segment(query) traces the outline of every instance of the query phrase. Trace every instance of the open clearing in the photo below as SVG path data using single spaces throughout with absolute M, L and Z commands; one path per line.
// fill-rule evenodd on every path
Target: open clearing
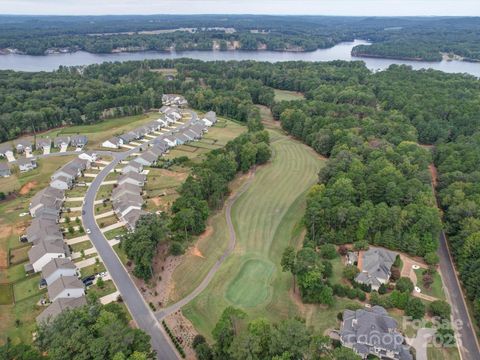
M 274 100 L 277 102 L 281 101 L 302 100 L 304 99 L 304 95 L 302 93 L 293 91 L 274 89 L 274 95 L 275 93 Z
M 274 155 L 270 163 L 259 168 L 249 189 L 237 200 L 232 209 L 232 217 L 237 237 L 237 244 L 234 252 L 221 267 L 206 290 L 191 303 L 184 308 L 183 312 L 200 333 L 210 338 L 212 329 L 224 308 L 231 305 L 241 308 L 256 317 L 265 317 L 274 321 L 301 314 L 294 300 L 289 294 L 291 283 L 291 275 L 281 272 L 280 261 L 282 252 L 288 244 L 296 244 L 301 238 L 299 225 L 305 204 L 305 194 L 316 181 L 318 171 L 324 163 L 309 147 L 271 130 L 272 146 Z M 228 241 L 228 235 L 224 212 L 220 212 L 211 221 L 213 229 L 212 233 L 196 245 L 205 257 L 204 259 L 191 252 L 173 274 L 174 284 L 173 300 L 181 298 L 188 294 L 203 278 L 197 274 L 208 272 L 211 265 L 223 251 Z M 211 254 L 207 250 L 212 247 L 216 248 Z M 205 247 L 205 242 L 214 244 Z

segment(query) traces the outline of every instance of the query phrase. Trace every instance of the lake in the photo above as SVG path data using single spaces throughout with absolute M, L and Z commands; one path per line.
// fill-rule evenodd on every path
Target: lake
M 427 62 L 419 61 L 409 61 L 373 58 L 355 57 L 351 56 L 351 49 L 357 45 L 370 43 L 360 40 L 356 40 L 352 42 L 345 42 L 328 49 L 320 49 L 310 52 L 287 52 L 265 51 L 193 51 L 171 52 L 145 52 L 102 54 L 94 54 L 81 51 L 73 53 L 38 56 L 20 55 L 16 54 L 0 55 L 0 69 L 4 70 L 8 69 L 20 71 L 51 71 L 56 69 L 61 65 L 67 66 L 82 65 L 87 65 L 109 61 L 123 61 L 153 59 L 172 59 L 185 57 L 207 61 L 249 60 L 273 62 L 286 61 L 305 61 L 360 60 L 364 61 L 369 69 L 374 71 L 386 69 L 392 64 L 406 64 L 415 69 L 429 68 L 451 73 L 468 73 L 480 78 L 480 63 L 473 63 L 458 61 Z

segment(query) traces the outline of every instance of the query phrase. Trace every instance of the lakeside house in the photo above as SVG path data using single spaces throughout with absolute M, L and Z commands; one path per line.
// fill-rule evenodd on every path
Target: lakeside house
M 367 251 L 363 252 L 358 262 L 360 273 L 356 276 L 355 281 L 361 284 L 370 285 L 373 290 L 378 290 L 381 285 L 388 283 L 391 275 L 391 268 L 398 254 L 395 252 L 381 248 L 372 247 Z
M 8 165 L 9 164 L 4 163 L 0 163 L 0 177 L 7 177 L 11 176 L 11 171 Z
M 405 344 L 405 340 L 402 334 L 398 331 L 396 320 L 389 316 L 387 312 L 383 307 L 378 306 L 374 306 L 370 309 L 361 309 L 354 311 L 346 309 L 343 313 L 342 323 L 340 331 L 340 340 L 343 346 L 350 348 L 364 360 L 370 355 L 383 359 L 408 360 L 413 360 L 409 346 Z

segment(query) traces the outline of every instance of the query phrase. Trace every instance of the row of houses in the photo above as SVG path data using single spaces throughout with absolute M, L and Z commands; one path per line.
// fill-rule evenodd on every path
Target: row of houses
M 50 186 L 40 191 L 33 197 L 29 206 L 29 212 L 33 219 L 30 225 L 20 240 L 34 244 L 28 252 L 29 264 L 25 266 L 26 272 L 42 273 L 42 282 L 47 286 L 48 296 L 51 303 L 37 318 L 37 322 L 41 323 L 57 315 L 64 310 L 72 308 L 86 304 L 84 283 L 79 279 L 79 271 L 70 258 L 70 251 L 63 238 L 63 233 L 58 223 L 65 199 L 65 191 L 85 169 L 89 168 L 97 156 L 93 153 L 83 153 L 54 173 L 51 178 Z
M 31 158 L 27 158 L 19 159 L 15 162 L 18 167 L 20 172 L 25 172 L 30 171 L 38 167 L 37 161 L 35 157 Z M 0 165 L 0 177 L 7 177 L 11 176 L 12 172 L 11 171 L 11 167 L 7 164 L 9 163 L 1 162 Z
M 162 97 L 162 103 L 166 106 L 177 106 L 179 107 L 186 106 L 188 103 L 186 99 L 183 96 L 175 94 L 164 94 Z
M 8 151 L 13 154 L 14 149 L 19 154 L 33 151 L 34 149 L 39 150 L 43 150 L 46 148 L 51 148 L 52 144 L 55 148 L 59 148 L 71 146 L 77 148 L 83 148 L 87 145 L 88 140 L 87 136 L 83 135 L 73 135 L 71 136 L 62 136 L 56 137 L 52 139 L 48 137 L 42 138 L 37 138 L 35 144 L 35 148 L 32 141 L 27 139 L 21 139 L 13 142 L 13 146 L 11 143 L 5 143 L 0 145 L 0 156 L 4 157 L 7 156 Z
M 147 135 L 159 131 L 165 127 L 171 126 L 182 118 L 182 114 L 178 108 L 169 107 L 164 109 L 166 111 L 162 113 L 160 118 L 152 121 L 146 124 L 121 135 L 115 136 L 103 142 L 101 146 L 108 148 L 113 148 L 117 149 L 122 146 L 143 138 Z

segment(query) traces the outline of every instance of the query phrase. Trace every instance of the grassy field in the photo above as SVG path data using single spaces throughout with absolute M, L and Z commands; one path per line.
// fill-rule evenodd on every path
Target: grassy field
M 427 348 L 427 354 L 428 360 L 459 360 L 461 359 L 457 348 L 456 347 L 452 348 L 443 348 L 432 346 L 431 346 Z
M 283 101 L 300 100 L 304 99 L 304 95 L 302 93 L 293 91 L 274 89 L 274 95 L 275 93 L 274 99 L 276 102 Z
M 283 135 L 271 132 L 274 155 L 272 162 L 265 166 L 259 168 L 249 189 L 237 200 L 232 210 L 232 216 L 237 236 L 237 245 L 233 253 L 222 266 L 207 289 L 190 304 L 184 308 L 184 313 L 201 333 L 208 337 L 225 306 L 232 305 L 243 309 L 255 317 L 265 317 L 275 321 L 300 314 L 300 310 L 289 293 L 291 285 L 291 275 L 281 272 L 280 263 L 281 254 L 287 245 L 298 242 L 301 238 L 301 227 L 297 226 L 301 220 L 305 203 L 305 193 L 316 180 L 316 174 L 323 164 L 319 157 L 309 148 Z M 201 258 L 192 254 L 178 267 L 173 276 L 175 292 L 173 300 L 183 297 L 195 287 L 214 262 L 223 251 L 228 239 L 224 214 L 219 212 L 212 221 L 211 234 L 200 240 L 197 246 L 205 258 Z M 212 253 L 206 251 L 213 249 Z

